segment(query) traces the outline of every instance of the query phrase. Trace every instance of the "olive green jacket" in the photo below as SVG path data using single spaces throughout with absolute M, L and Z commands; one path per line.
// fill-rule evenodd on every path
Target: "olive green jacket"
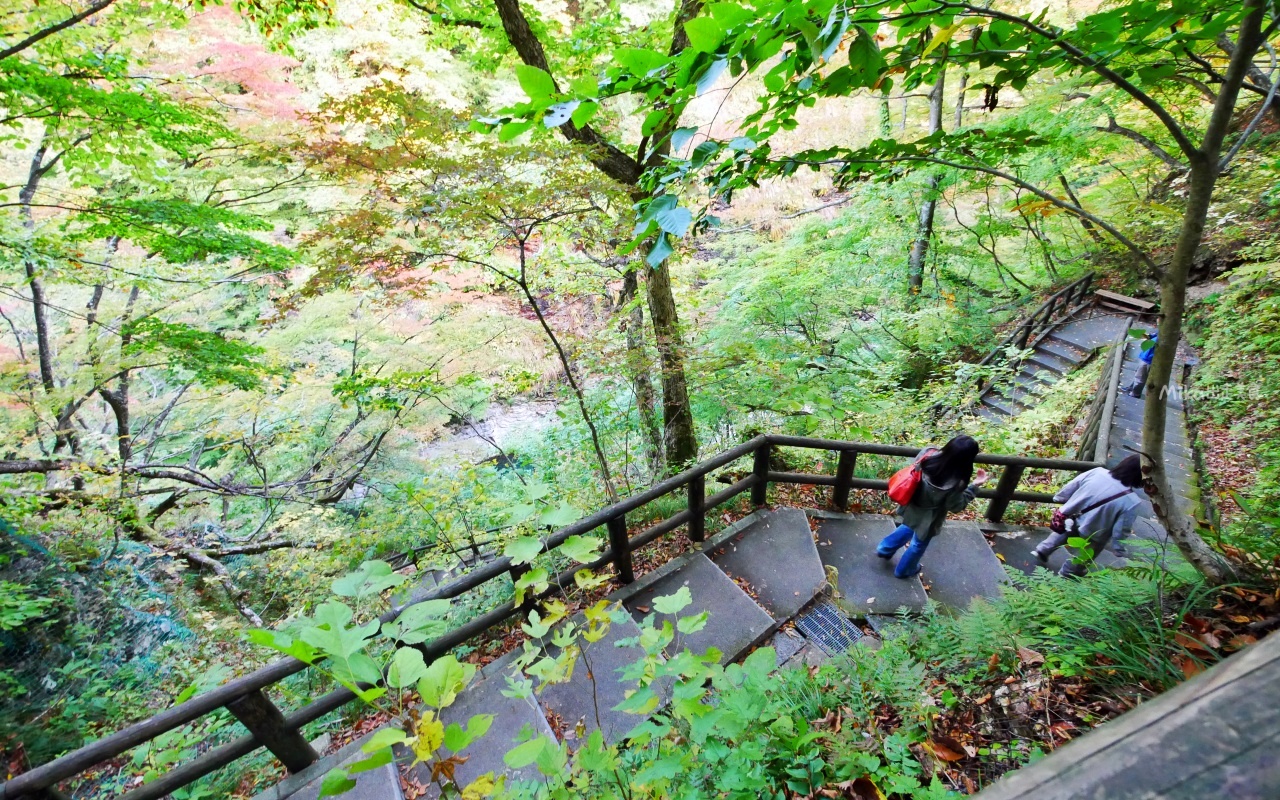
M 901 519 L 901 523 L 912 529 L 918 539 L 922 542 L 927 542 L 937 534 L 945 520 L 947 513 L 961 511 L 976 498 L 977 486 L 973 485 L 944 490 L 931 483 L 927 476 L 923 475 L 912 499 L 909 503 L 898 508 L 897 515 Z

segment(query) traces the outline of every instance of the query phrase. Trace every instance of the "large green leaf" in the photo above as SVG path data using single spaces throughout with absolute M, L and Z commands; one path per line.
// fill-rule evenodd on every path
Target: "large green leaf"
M 556 90 L 555 84 L 551 76 L 542 69 L 524 64 L 517 64 L 515 69 L 519 83 L 522 89 L 535 103 L 550 97 Z

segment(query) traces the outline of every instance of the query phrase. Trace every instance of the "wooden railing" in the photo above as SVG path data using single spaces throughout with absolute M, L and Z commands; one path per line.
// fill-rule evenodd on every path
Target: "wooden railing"
M 1089 273 L 1051 295 L 1029 314 L 997 345 L 978 363 L 978 367 L 997 366 L 1007 361 L 1007 351 L 1011 346 L 1021 351 L 1033 347 L 1050 332 L 1052 328 L 1080 307 L 1088 297 L 1094 274 Z M 987 382 L 985 378 L 979 381 L 980 386 Z
M 1085 420 L 1085 425 L 1076 457 L 1081 460 L 1091 460 L 1101 465 L 1106 465 L 1109 437 L 1119 390 L 1125 351 L 1127 346 L 1129 325 L 1127 323 L 1118 341 L 1110 346 L 1108 356 L 1096 386 L 1096 393 Z
M 771 483 L 831 486 L 831 504 L 838 510 L 846 510 L 852 489 L 886 490 L 888 480 L 855 476 L 859 455 L 912 459 L 919 448 L 766 434 L 715 456 L 642 492 L 549 534 L 543 541 L 542 553 L 552 551 L 570 537 L 605 528 L 609 543 L 599 558 L 585 567 L 594 569 L 613 564 L 619 584 L 634 581 L 633 552 L 683 525 L 693 543 L 704 541 L 706 514 L 748 490 L 755 507 L 765 506 L 768 487 Z M 306 663 L 286 657 L 0 784 L 0 800 L 28 797 L 61 797 L 56 785 L 171 731 L 225 708 L 246 728 L 247 734 L 211 748 L 151 782 L 123 794 L 120 800 L 155 800 L 265 747 L 292 773 L 305 768 L 319 758 L 300 730 L 355 699 L 350 689 L 336 689 L 291 712 L 281 711 L 265 694 L 270 687 L 309 668 Z M 1018 490 L 1026 470 L 1083 471 L 1096 467 L 1093 461 L 1054 460 L 982 454 L 977 462 L 1003 468 L 995 489 L 981 489 L 977 496 L 988 499 L 986 519 L 1001 522 L 1010 502 L 1053 503 L 1051 494 Z M 432 599 L 452 599 L 506 574 L 516 579 L 523 567 L 502 556 L 380 616 L 382 622 L 393 620 L 413 604 Z M 522 613 L 523 607 L 508 603 L 485 613 L 433 641 L 418 646 L 428 662 Z M 770 455 L 779 446 L 826 451 L 838 456 L 834 476 L 770 470 Z M 687 508 L 633 536 L 628 534 L 627 515 L 657 499 L 677 493 L 686 495 Z M 752 471 L 717 493 L 706 495 L 707 475 L 750 455 Z M 561 585 L 574 585 L 573 573 L 583 566 L 577 565 L 556 577 L 535 601 L 557 593 Z

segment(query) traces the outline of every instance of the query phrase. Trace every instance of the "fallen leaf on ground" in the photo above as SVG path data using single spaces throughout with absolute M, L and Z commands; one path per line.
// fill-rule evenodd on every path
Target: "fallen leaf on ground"
M 925 742 L 926 747 L 932 755 L 941 760 L 951 762 L 962 760 L 967 757 L 964 747 L 958 742 L 950 737 L 940 734 L 936 734 Z
M 1018 656 L 1022 663 L 1029 666 L 1041 665 L 1045 663 L 1045 657 L 1040 653 L 1027 647 L 1018 647 L 1017 652 Z

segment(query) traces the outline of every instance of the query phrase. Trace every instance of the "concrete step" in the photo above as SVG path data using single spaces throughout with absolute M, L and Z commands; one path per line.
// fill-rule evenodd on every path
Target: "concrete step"
M 990 392 L 983 396 L 982 403 L 1007 416 L 1014 416 L 1028 409 L 1027 407 L 1017 402 L 1013 401 L 994 393 Z
M 1088 313 L 1059 326 L 1054 332 L 1054 336 L 1086 350 L 1113 344 L 1128 326 L 1128 316 L 1123 314 L 1096 314 Z
M 1043 390 L 1055 384 L 1059 376 L 1054 373 L 1050 373 L 1045 370 L 1033 370 L 1025 365 L 1022 369 L 1014 378 L 1014 384 L 1033 390 Z
M 975 597 L 995 598 L 999 596 L 1001 585 L 1006 582 L 1006 573 L 977 525 L 969 522 L 947 522 L 931 542 L 922 560 L 923 577 L 929 597 L 943 606 L 959 611 L 966 610 Z
M 1011 401 L 1026 408 L 1032 408 L 1039 404 L 1042 398 L 1040 384 L 1033 383 L 1034 388 L 1018 383 L 1016 378 L 1013 384 L 1000 387 L 998 394 L 1002 399 Z
M 616 592 L 611 597 L 621 601 L 634 618 L 641 620 L 654 612 L 653 598 L 674 594 L 684 586 L 690 590 L 693 602 L 677 614 L 678 619 L 704 612 L 709 612 L 709 622 L 700 631 L 687 635 L 678 635 L 666 652 L 671 657 L 685 649 L 700 654 L 713 647 L 720 650 L 720 663 L 732 662 L 763 641 L 777 627 L 773 617 L 702 553 L 697 553 L 672 562 L 632 585 Z
M 1088 353 L 1061 340 L 1051 336 L 1039 342 L 1036 348 L 1037 354 L 1046 353 L 1052 355 L 1061 361 L 1069 363 L 1073 367 L 1080 365 L 1088 358 Z
M 1029 358 L 1026 363 L 1038 369 L 1042 369 L 1051 373 L 1061 376 L 1072 370 L 1076 366 L 1074 362 L 1058 357 L 1048 351 L 1038 350 Z
M 454 703 L 440 712 L 440 720 L 445 727 L 455 723 L 464 726 L 473 715 L 492 714 L 494 718 L 487 734 L 471 744 L 461 755 L 466 759 L 455 767 L 454 779 L 458 786 L 465 787 L 477 778 L 491 772 L 496 776 L 505 775 L 522 780 L 536 780 L 540 777 L 535 765 L 514 771 L 507 768 L 503 760 L 506 753 L 519 744 L 522 731 L 527 729 L 534 734 L 554 738 L 554 734 L 535 698 L 528 699 L 509 697 L 502 693 L 508 686 L 506 678 L 514 669 L 496 663 L 469 687 L 459 694 Z M 432 780 L 430 765 L 425 763 L 409 770 L 417 782 L 427 787 L 426 798 L 440 797 L 439 789 Z
M 808 516 L 800 509 L 779 509 L 765 514 L 710 551 L 707 556 L 723 571 L 737 582 L 745 581 L 753 598 L 779 623 L 791 619 L 818 593 L 825 581 L 825 574 L 809 524 Z
M 838 588 L 843 597 L 840 606 L 847 613 L 892 615 L 902 607 L 915 612 L 921 610 L 927 602 L 927 597 L 919 576 L 901 580 L 893 576 L 893 567 L 901 557 L 901 550 L 891 562 L 876 557 L 876 547 L 880 540 L 895 529 L 896 524 L 891 517 L 876 515 L 833 515 L 822 516 L 818 530 L 818 549 L 823 565 L 835 567 L 838 572 Z
M 321 759 L 303 771 L 289 776 L 276 785 L 255 796 L 252 800 L 317 800 L 325 775 L 335 768 L 348 767 L 369 757 L 361 748 L 376 732 L 372 732 L 336 752 Z M 356 783 L 354 788 L 340 795 L 345 800 L 404 800 L 398 769 L 394 762 L 353 776 Z
M 1047 564 L 1042 565 L 1032 554 L 1032 550 L 1051 533 L 1048 528 L 1023 530 L 1001 531 L 996 533 L 991 546 L 1003 563 L 1029 575 L 1038 567 L 1056 572 L 1073 556 L 1066 547 L 1060 548 L 1048 557 Z M 1118 568 L 1126 565 L 1126 560 L 1107 550 L 1100 554 L 1095 554 L 1095 561 L 1098 566 L 1106 568 Z
M 619 642 L 640 637 L 640 628 L 632 618 L 611 621 L 607 634 L 597 642 L 589 642 L 580 636 L 577 643 L 581 651 L 568 681 L 537 686 L 536 693 L 540 704 L 545 711 L 553 713 L 562 724 L 561 733 L 573 731 L 581 724 L 587 735 L 599 728 L 608 744 L 619 742 L 645 718 L 615 709 L 639 683 L 622 679 L 622 670 L 644 658 L 644 650 L 637 643 L 621 648 Z M 573 618 L 580 632 L 586 628 L 586 620 L 579 615 Z M 658 692 L 664 700 L 669 699 L 669 692 L 659 687 Z M 547 647 L 548 654 L 555 656 L 559 651 L 553 647 Z
M 985 405 L 979 404 L 975 410 L 978 416 L 990 422 L 1001 423 L 1007 416 Z

